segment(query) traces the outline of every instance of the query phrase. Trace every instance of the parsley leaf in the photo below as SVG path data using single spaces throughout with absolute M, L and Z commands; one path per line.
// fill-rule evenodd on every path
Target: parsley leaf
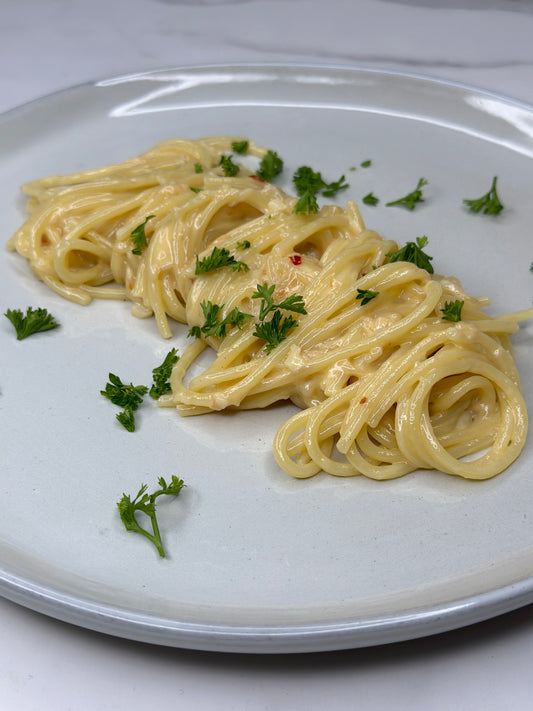
M 364 168 L 370 167 L 372 163 L 373 162 L 369 159 L 366 160 L 360 163 L 360 166 Z
M 202 336 L 202 334 L 200 326 L 194 326 L 190 328 L 188 332 L 187 337 L 193 337 L 199 340 Z
M 316 197 L 314 193 L 310 192 L 305 192 L 299 199 L 294 208 L 294 213 L 305 215 L 314 214 L 318 212 L 319 208 L 318 202 Z
M 416 204 L 423 201 L 422 192 L 422 188 L 429 183 L 425 178 L 420 178 L 416 187 L 412 192 L 401 198 L 397 200 L 386 203 L 386 206 L 402 206 L 410 210 L 414 209 Z
M 138 409 L 143 400 L 143 396 L 148 392 L 147 386 L 135 386 L 130 383 L 129 385 L 122 383 L 121 379 L 115 374 L 109 373 L 109 381 L 106 385 L 105 390 L 101 390 L 100 393 L 114 404 L 124 409 L 123 412 L 117 415 L 117 419 L 128 431 L 133 432 L 135 431 L 134 411 Z
M 314 171 L 310 166 L 302 166 L 293 174 L 293 181 L 297 194 L 300 198 L 295 207 L 294 212 L 306 215 L 318 212 L 318 203 L 315 195 L 320 192 L 323 196 L 332 197 L 340 190 L 345 189 L 350 186 L 345 180 L 344 174 L 336 181 L 329 183 L 325 182 L 320 172 Z
M 463 204 L 467 206 L 472 211 L 476 213 L 481 211 L 485 214 L 498 214 L 504 207 L 500 201 L 497 192 L 497 176 L 494 176 L 491 186 L 488 192 L 479 199 L 464 199 Z
M 28 307 L 25 316 L 20 309 L 8 309 L 4 314 L 16 329 L 17 340 L 22 340 L 36 333 L 53 329 L 59 326 L 52 315 L 45 308 L 38 308 Z
M 168 353 L 160 366 L 157 367 L 152 370 L 153 378 L 153 383 L 150 389 L 149 393 L 152 398 L 157 399 L 165 393 L 170 391 L 171 387 L 169 381 L 173 366 L 177 363 L 179 359 L 176 348 L 172 348 Z
M 164 550 L 156 514 L 156 498 L 162 495 L 177 496 L 185 485 L 183 480 L 173 475 L 170 484 L 161 476 L 158 481 L 160 488 L 151 494 L 147 494 L 147 485 L 142 484 L 136 497 L 132 500 L 129 495 L 124 494 L 117 504 L 120 517 L 126 529 L 143 535 L 153 543 L 161 557 L 165 557 Z M 137 512 L 143 513 L 150 519 L 152 531 L 151 533 L 139 524 L 136 517 Z
M 348 188 L 349 184 L 345 181 L 345 177 L 343 174 L 340 179 L 332 182 L 328 184 L 325 184 L 324 189 L 322 189 L 322 195 L 329 197 L 333 196 L 340 190 Z
M 306 313 L 304 301 L 302 295 L 291 295 L 278 304 L 274 304 L 273 296 L 275 285 L 268 286 L 265 282 L 263 285 L 257 285 L 256 290 L 252 295 L 252 298 L 258 298 L 262 299 L 260 306 L 259 318 L 261 321 L 272 311 L 282 309 L 305 315 Z
M 375 196 L 374 196 L 372 191 L 365 196 L 361 199 L 364 204 L 371 205 L 376 205 L 379 203 L 379 199 Z
M 429 256 L 423 251 L 423 247 L 427 244 L 428 240 L 426 236 L 421 237 L 417 237 L 416 242 L 407 242 L 405 246 L 397 251 L 386 255 L 389 262 L 405 261 L 410 262 L 430 273 L 434 272 L 433 268 L 430 262 L 433 258 Z
M 195 173 L 198 174 L 203 173 L 203 167 L 201 163 L 197 162 L 195 162 L 194 167 Z
M 230 254 L 229 250 L 225 248 L 220 248 L 215 246 L 213 249 L 211 254 L 201 260 L 196 255 L 196 264 L 195 273 L 196 275 L 203 274 L 216 269 L 228 266 L 234 271 L 248 271 L 249 267 L 244 262 L 236 260 L 234 256 Z
M 275 151 L 268 150 L 261 160 L 257 175 L 265 181 L 270 182 L 283 170 L 283 161 Z
M 280 310 L 276 310 L 273 315 L 272 319 L 257 324 L 253 335 L 259 338 L 265 340 L 267 344 L 265 348 L 266 353 L 270 353 L 278 344 L 285 340 L 289 332 L 294 328 L 298 326 L 298 322 L 290 315 L 283 318 Z
M 232 142 L 232 150 L 235 152 L 239 154 L 245 154 L 248 152 L 249 144 L 248 140 L 244 140 L 240 141 L 236 141 Z
M 240 250 L 245 250 L 250 248 L 252 243 L 248 240 L 244 240 L 242 241 L 238 241 L 236 245 L 236 248 Z
M 222 168 L 225 177 L 233 177 L 237 175 L 240 171 L 240 167 L 233 162 L 231 156 L 222 155 L 219 164 Z
M 379 295 L 379 292 L 363 289 L 357 288 L 357 292 L 356 299 L 361 301 L 361 305 L 365 305 L 373 299 Z
M 464 301 L 456 300 L 452 302 L 445 302 L 445 307 L 440 311 L 443 313 L 442 320 L 453 322 L 457 322 L 461 321 L 462 316 L 461 315 L 462 309 L 464 305 Z
M 266 341 L 265 351 L 268 353 L 286 338 L 289 331 L 298 326 L 298 322 L 290 315 L 283 318 L 281 311 L 285 310 L 306 315 L 305 305 L 302 296 L 295 294 L 291 295 L 278 304 L 274 303 L 273 296 L 275 285 L 269 286 L 265 284 L 257 286 L 256 291 L 252 294 L 252 298 L 261 298 L 259 317 L 260 323 L 256 324 L 254 336 Z M 269 321 L 265 321 L 266 316 L 273 311 L 273 316 Z
M 145 227 L 147 222 L 155 217 L 154 215 L 148 215 L 146 219 L 131 232 L 130 236 L 134 245 L 134 249 L 132 249 L 132 253 L 137 255 L 141 255 L 143 250 L 147 245 L 147 241 L 145 231 Z
M 315 172 L 310 166 L 300 166 L 293 176 L 293 181 L 297 194 L 301 196 L 307 193 L 316 194 L 326 185 L 322 177 L 320 172 Z
M 190 329 L 188 336 L 197 338 L 213 336 L 223 338 L 227 335 L 226 331 L 228 327 L 236 327 L 241 328 L 249 319 L 253 318 L 251 314 L 247 314 L 242 312 L 236 307 L 229 312 L 225 318 L 219 321 L 219 316 L 224 306 L 220 306 L 209 301 L 200 303 L 205 319 L 203 326 L 195 326 Z
M 129 432 L 135 432 L 135 421 L 134 412 L 131 407 L 126 407 L 123 411 L 119 412 L 116 416 L 117 421 Z

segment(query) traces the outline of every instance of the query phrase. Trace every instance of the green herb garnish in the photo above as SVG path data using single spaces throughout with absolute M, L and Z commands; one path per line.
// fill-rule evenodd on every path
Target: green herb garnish
M 52 315 L 44 308 L 38 308 L 28 307 L 25 316 L 20 309 L 9 309 L 4 313 L 5 317 L 11 322 L 15 329 L 18 340 L 22 340 L 36 333 L 50 330 L 59 326 Z
M 497 176 L 494 176 L 491 186 L 488 192 L 480 198 L 476 199 L 464 199 L 463 204 L 467 206 L 472 211 L 477 213 L 481 211 L 485 214 L 498 214 L 504 207 L 500 201 L 497 192 Z
M 290 315 L 283 318 L 281 311 L 276 310 L 270 320 L 261 322 L 256 325 L 254 333 L 256 337 L 266 341 L 265 351 L 268 355 L 278 344 L 285 340 L 289 332 L 294 328 L 298 326 L 298 322 Z
M 375 196 L 374 197 L 373 192 L 371 192 L 362 198 L 362 202 L 365 204 L 370 205 L 376 205 L 379 203 L 379 199 Z
M 225 318 L 219 321 L 219 317 L 225 305 L 220 306 L 209 301 L 200 303 L 204 315 L 205 321 L 202 326 L 195 326 L 190 329 L 188 336 L 197 338 L 213 336 L 223 338 L 227 335 L 226 331 L 228 327 L 235 327 L 242 328 L 247 321 L 254 317 L 250 314 L 247 314 L 242 312 L 236 307 L 229 312 Z
M 225 177 L 232 177 L 236 176 L 239 172 L 240 168 L 237 164 L 233 163 L 231 156 L 222 155 L 219 164 L 222 168 Z
M 456 322 L 460 322 L 462 317 L 461 315 L 462 309 L 464 305 L 464 301 L 456 300 L 452 302 L 445 302 L 445 306 L 441 311 L 443 314 L 442 319 L 447 321 Z
M 295 213 L 304 215 L 315 214 L 318 212 L 319 208 L 318 202 L 315 194 L 311 192 L 305 192 L 299 199 L 296 204 L 294 208 Z
M 169 381 L 173 366 L 177 363 L 179 359 L 176 348 L 172 348 L 165 357 L 161 365 L 152 370 L 153 378 L 153 383 L 150 389 L 149 393 L 152 398 L 157 399 L 165 393 L 170 391 L 171 387 Z
M 370 167 L 372 163 L 373 162 L 369 159 L 366 160 L 360 163 L 360 166 L 364 168 Z
M 357 288 L 357 292 L 356 299 L 361 301 L 361 305 L 365 305 L 380 294 L 378 293 L 380 292 Z
M 306 215 L 318 212 L 318 203 L 316 197 L 317 193 L 321 193 L 323 196 L 330 197 L 334 196 L 339 190 L 345 189 L 350 186 L 345 180 L 344 174 L 336 181 L 328 183 L 324 180 L 320 172 L 315 171 L 308 166 L 302 166 L 293 174 L 293 181 L 297 194 L 300 198 L 295 207 L 294 212 Z
M 298 322 L 290 315 L 283 318 L 282 309 L 305 315 L 306 314 L 305 305 L 302 296 L 294 294 L 288 297 L 278 304 L 274 303 L 273 296 L 275 285 L 269 286 L 265 283 L 257 286 L 256 290 L 251 297 L 261 299 L 259 318 L 260 322 L 256 324 L 254 336 L 266 341 L 265 351 L 269 353 L 286 338 L 289 331 L 298 326 Z M 266 316 L 273 312 L 272 318 L 268 321 L 265 320 Z
M 397 200 L 386 203 L 386 206 L 402 206 L 410 210 L 414 209 L 417 203 L 423 202 L 422 192 L 422 188 L 429 183 L 425 178 L 420 178 L 416 187 L 412 192 Z
M 233 151 L 239 154 L 246 154 L 248 151 L 249 145 L 249 141 L 247 140 L 243 140 L 241 141 L 236 141 L 232 142 L 231 146 Z
M 195 275 L 203 274 L 223 267 L 229 267 L 234 271 L 248 271 L 249 267 L 244 262 L 236 260 L 234 256 L 230 254 L 229 250 L 225 248 L 220 248 L 215 246 L 213 249 L 211 254 L 201 260 L 196 255 L 196 262 Z
M 143 250 L 147 245 L 147 241 L 145 231 L 145 227 L 147 222 L 155 217 L 154 215 L 148 215 L 146 219 L 131 232 L 130 236 L 132 241 L 134 245 L 134 249 L 132 249 L 132 253 L 137 255 L 141 255 Z
M 117 413 L 116 418 L 119 423 L 129 432 L 135 432 L 135 420 L 134 411 L 131 407 L 127 407 L 119 413 Z
M 286 310 L 305 315 L 306 313 L 304 301 L 302 295 L 291 295 L 278 304 L 274 304 L 273 295 L 275 289 L 275 285 L 268 286 L 266 283 L 262 285 L 257 284 L 256 291 L 252 294 L 252 298 L 261 298 L 259 318 L 262 322 L 270 312 L 281 309 Z
M 106 385 L 105 390 L 101 390 L 100 393 L 114 404 L 124 409 L 122 413 L 117 414 L 117 420 L 130 432 L 135 432 L 135 424 L 134 413 L 142 402 L 144 396 L 148 391 L 147 386 L 135 386 L 130 383 L 129 385 L 122 383 L 121 379 L 116 375 L 109 373 L 109 381 Z
M 261 178 L 270 183 L 283 169 L 283 161 L 275 151 L 268 150 L 261 160 L 257 174 Z
M 203 167 L 201 163 L 197 162 L 195 162 L 194 167 L 194 172 L 198 174 L 203 173 Z
M 169 485 L 162 476 L 158 481 L 160 488 L 151 494 L 147 494 L 147 485 L 142 484 L 136 497 L 132 501 L 129 495 L 124 494 L 117 504 L 120 517 L 126 529 L 143 535 L 153 543 L 161 557 L 165 557 L 164 550 L 156 514 L 156 498 L 162 495 L 177 496 L 185 485 L 181 479 L 173 475 Z M 152 531 L 151 533 L 139 524 L 136 517 L 137 512 L 143 513 L 150 519 Z
M 236 248 L 241 250 L 245 250 L 250 248 L 252 243 L 248 240 L 244 240 L 242 241 L 238 241 L 236 245 Z
M 429 256 L 423 251 L 423 247 L 427 244 L 428 240 L 427 236 L 417 237 L 415 242 L 407 242 L 405 246 L 397 251 L 386 255 L 389 262 L 394 262 L 403 261 L 412 263 L 432 274 L 434 270 L 430 262 L 433 258 Z

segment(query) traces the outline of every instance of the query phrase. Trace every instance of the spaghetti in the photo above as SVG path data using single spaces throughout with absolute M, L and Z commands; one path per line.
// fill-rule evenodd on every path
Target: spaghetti
M 302 409 L 279 428 L 274 441 L 274 454 L 280 466 L 293 477 L 306 478 L 322 471 L 342 477 L 361 474 L 374 479 L 393 479 L 419 468 L 434 469 L 471 479 L 487 479 L 505 470 L 523 449 L 527 431 L 527 415 L 509 339 L 531 310 L 493 318 L 483 312 L 486 301 L 468 296 L 456 279 L 435 275 L 409 262 L 388 259 L 399 245 L 366 228 L 355 203 L 323 207 L 316 215 L 295 214 L 296 199 L 241 166 L 236 176 L 226 177 L 221 161 L 235 139 L 217 137 L 193 141 L 171 140 L 121 164 L 66 176 L 48 177 L 24 186 L 29 217 L 7 244 L 27 259 L 35 276 L 65 298 L 86 305 L 94 298 L 130 300 L 135 317 L 154 316 L 162 337 L 172 337 L 170 320 L 186 323 L 198 337 L 187 346 L 171 375 L 171 392 L 160 398 L 160 405 L 175 408 L 182 417 L 233 408 L 263 408 L 288 399 Z M 285 336 L 270 349 L 261 336 L 259 286 L 269 287 L 274 304 L 288 303 L 297 293 L 306 308 L 291 319 Z M 222 266 L 198 274 L 198 263 L 212 255 L 215 247 L 244 268 Z M 227 328 L 202 336 L 208 304 L 215 308 L 218 320 L 229 319 Z M 215 350 L 214 360 L 200 375 L 190 378 L 190 369 L 207 346 Z M 442 320 L 449 302 L 462 302 L 461 321 Z M 142 224 L 145 238 L 143 248 L 133 251 L 132 232 Z M 248 152 L 260 159 L 266 150 L 250 142 Z M 246 314 L 237 325 L 230 326 L 232 313 Z

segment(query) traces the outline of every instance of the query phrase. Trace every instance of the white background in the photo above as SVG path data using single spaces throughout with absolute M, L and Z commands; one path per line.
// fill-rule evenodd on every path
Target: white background
M 526 0 L 270 0 L 113 0 L 3 0 L 0 28 L 0 110 L 6 110 L 26 101 L 70 85 L 117 74 L 182 65 L 235 62 L 307 62 L 404 70 L 476 85 L 533 103 L 533 6 Z M 528 709 L 532 707 L 531 652 L 533 645 L 532 608 L 526 608 L 479 625 L 431 638 L 383 647 L 334 653 L 290 656 L 250 656 L 207 653 L 152 647 L 79 629 L 0 600 L 0 711 L 51 709 L 81 711 L 129 708 L 310 711 L 314 709 L 474 710 Z

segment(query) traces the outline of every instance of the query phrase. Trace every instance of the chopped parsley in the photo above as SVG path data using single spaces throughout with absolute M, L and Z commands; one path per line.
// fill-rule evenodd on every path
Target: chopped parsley
M 373 192 L 370 192 L 362 198 L 362 202 L 365 204 L 374 206 L 378 204 L 380 199 L 375 196 L 374 196 Z
M 282 309 L 306 315 L 305 305 L 302 296 L 294 294 L 288 297 L 278 304 L 274 303 L 273 296 L 275 285 L 269 286 L 265 283 L 257 286 L 256 291 L 252 294 L 252 298 L 261 298 L 259 321 L 255 326 L 254 336 L 266 341 L 265 352 L 269 353 L 280 343 L 284 340 L 292 329 L 298 326 L 298 321 L 291 316 L 283 316 Z M 269 313 L 273 313 L 272 318 L 266 322 L 266 317 Z
M 366 160 L 360 163 L 360 166 L 364 168 L 370 167 L 372 163 L 373 162 L 369 159 Z
M 464 301 L 460 300 L 456 300 L 452 302 L 445 302 L 445 306 L 441 311 L 443 315 L 442 320 L 453 322 L 457 322 L 461 321 L 462 317 L 461 315 L 463 306 L 464 306 Z
M 278 304 L 274 304 L 273 296 L 275 285 L 268 286 L 266 283 L 262 285 L 257 284 L 256 291 L 252 294 L 252 298 L 261 298 L 259 318 L 262 322 L 270 312 L 281 309 L 290 311 L 306 315 L 305 305 L 302 296 L 294 294 L 288 297 Z
M 468 207 L 470 211 L 477 213 L 482 212 L 485 214 L 498 214 L 504 207 L 499 198 L 497 191 L 497 176 L 494 176 L 489 191 L 481 197 L 477 199 L 464 199 L 463 204 Z
M 248 271 L 249 267 L 244 262 L 236 260 L 234 256 L 230 254 L 228 249 L 215 246 L 212 251 L 211 254 L 201 260 L 196 255 L 196 261 L 195 274 L 197 275 L 206 273 L 224 267 L 229 267 L 234 271 Z
M 295 206 L 294 211 L 295 213 L 304 215 L 315 214 L 318 212 L 319 208 L 318 202 L 315 194 L 311 192 L 305 192 L 299 199 Z
M 236 141 L 232 142 L 231 146 L 233 151 L 239 154 L 246 154 L 248 151 L 249 145 L 249 141 L 247 140 L 243 140 L 241 141 Z
M 162 476 L 158 479 L 159 488 L 151 494 L 146 493 L 148 486 L 143 483 L 136 496 L 133 500 L 125 493 L 117 504 L 120 517 L 126 529 L 143 535 L 153 543 L 161 557 L 165 557 L 165 552 L 163 546 L 156 514 L 156 500 L 160 495 L 177 496 L 185 485 L 183 481 L 174 475 L 168 484 Z M 148 531 L 139 524 L 136 517 L 137 512 L 143 513 L 150 519 L 152 532 Z
M 380 292 L 357 288 L 357 292 L 356 299 L 361 301 L 361 305 L 365 305 L 380 294 L 378 293 Z
M 153 378 L 153 383 L 150 389 L 149 393 L 152 398 L 157 399 L 162 395 L 171 390 L 171 387 L 169 381 L 173 366 L 177 363 L 179 359 L 176 348 L 172 348 L 168 353 L 160 366 L 157 367 L 152 370 Z
M 275 151 L 268 150 L 261 160 L 257 174 L 261 178 L 270 183 L 283 169 L 283 161 Z
M 308 166 L 302 166 L 293 174 L 293 182 L 299 199 L 293 211 L 299 214 L 309 215 L 318 211 L 318 204 L 316 196 L 319 193 L 327 197 L 332 197 L 340 190 L 345 189 L 350 186 L 345 180 L 344 174 L 338 180 L 329 183 L 325 182 L 320 172 L 315 171 Z
M 430 273 L 434 272 L 433 268 L 430 262 L 433 258 L 429 256 L 423 251 L 423 247 L 427 244 L 428 240 L 426 236 L 416 237 L 416 242 L 407 242 L 405 246 L 395 252 L 386 255 L 389 262 L 396 262 L 401 261 L 410 262 Z
M 213 336 L 223 338 L 227 335 L 226 330 L 229 327 L 235 327 L 242 328 L 247 321 L 253 318 L 251 314 L 247 314 L 242 312 L 236 307 L 230 311 L 224 319 L 218 320 L 224 306 L 220 306 L 209 301 L 200 303 L 204 315 L 205 321 L 202 326 L 195 326 L 190 329 L 188 336 L 197 338 Z
M 233 163 L 231 156 L 222 155 L 219 164 L 222 168 L 225 177 L 232 177 L 236 176 L 239 172 L 240 168 L 237 164 Z
M 386 206 L 402 206 L 412 211 L 419 202 L 423 202 L 422 189 L 429 182 L 424 178 L 420 178 L 415 189 L 411 192 L 403 197 L 397 200 L 386 203 Z
M 135 432 L 135 419 L 134 412 L 131 407 L 127 407 L 115 416 L 117 420 L 128 432 Z
M 145 227 L 148 221 L 154 218 L 154 215 L 150 215 L 131 232 L 130 236 L 134 246 L 132 253 L 136 255 L 141 255 L 143 250 L 147 245 L 147 241 L 145 231 Z
M 203 173 L 203 167 L 200 162 L 195 162 L 194 167 L 194 172 L 198 174 Z
M 244 240 L 242 241 L 237 242 L 236 247 L 237 249 L 241 250 L 245 250 L 250 248 L 252 243 L 248 240 Z
M 109 372 L 109 381 L 106 385 L 105 390 L 101 390 L 100 393 L 114 404 L 124 409 L 116 416 L 118 421 L 130 432 L 135 432 L 135 422 L 134 413 L 142 402 L 144 395 L 148 392 L 148 388 L 142 385 L 138 386 L 124 384 L 118 376 Z
M 11 322 L 15 329 L 18 340 L 22 340 L 36 333 L 50 330 L 59 326 L 52 315 L 44 308 L 38 308 L 28 307 L 25 316 L 20 309 L 8 309 L 4 315 Z
M 256 337 L 266 341 L 265 352 L 268 354 L 280 343 L 287 338 L 288 333 L 294 328 L 298 326 L 298 322 L 290 315 L 283 318 L 281 311 L 276 310 L 270 320 L 257 323 L 254 333 Z

